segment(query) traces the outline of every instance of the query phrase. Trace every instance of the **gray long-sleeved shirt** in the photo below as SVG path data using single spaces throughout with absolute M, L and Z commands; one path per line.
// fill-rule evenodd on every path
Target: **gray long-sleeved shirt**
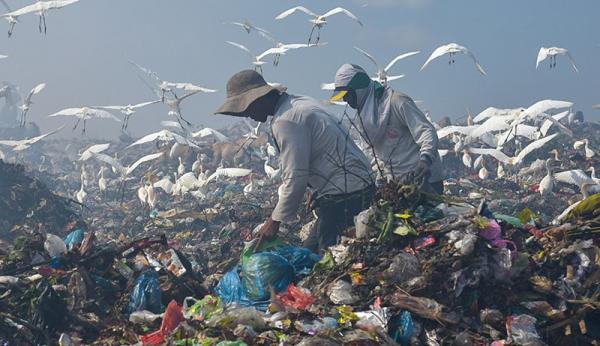
M 441 162 L 438 151 L 438 138 L 434 127 L 410 97 L 398 92 L 394 91 L 391 97 L 391 106 L 389 119 L 384 136 L 373 140 L 373 146 L 376 154 L 383 167 L 386 175 L 394 177 L 400 177 L 414 170 L 419 160 L 425 155 L 431 162 L 431 173 L 430 182 L 438 182 L 444 178 Z
M 280 161 L 282 172 L 282 184 L 279 190 L 279 200 L 271 216 L 274 221 L 288 221 L 294 219 L 308 185 L 316 191 L 319 196 L 349 193 L 363 189 L 373 183 L 372 171 L 368 160 L 348 134 L 348 130 L 343 128 L 317 101 L 309 97 L 284 94 L 279 99 L 272 122 L 272 130 L 273 136 L 280 150 Z

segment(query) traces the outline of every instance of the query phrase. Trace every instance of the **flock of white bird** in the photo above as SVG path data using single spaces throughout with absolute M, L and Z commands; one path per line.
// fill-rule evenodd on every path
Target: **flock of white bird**
M 198 141 L 210 137 L 219 142 L 230 141 L 225 135 L 211 128 L 205 128 L 192 132 L 193 125 L 182 116 L 181 104 L 185 99 L 200 93 L 213 93 L 217 91 L 187 82 L 172 82 L 161 79 L 157 73 L 130 60 L 138 71 L 142 80 L 155 94 L 155 100 L 121 106 L 88 106 L 67 108 L 49 115 L 51 117 L 63 116 L 76 118 L 74 129 L 83 121 L 82 132 L 86 131 L 86 121 L 93 119 L 106 119 L 122 123 L 122 130 L 126 129 L 131 116 L 142 108 L 161 103 L 168 107 L 168 114 L 176 121 L 162 121 L 164 129 L 144 136 L 126 148 L 151 143 L 170 144 L 169 159 L 179 161 L 177 171 L 164 176 L 157 182 L 151 173 L 144 176 L 137 191 L 140 202 L 153 208 L 157 201 L 156 187 L 169 194 L 178 196 L 188 193 L 201 199 L 205 194 L 207 185 L 216 178 L 250 176 L 250 182 L 244 189 L 244 194 L 252 194 L 256 187 L 253 174 L 249 169 L 220 167 L 210 175 L 202 169 L 206 158 L 199 154 L 190 171 L 186 169 L 181 154 L 185 148 L 199 149 Z M 439 139 L 450 136 L 455 144 L 453 148 L 439 149 L 442 157 L 451 151 L 462 156 L 462 162 L 468 169 L 476 169 L 481 180 L 490 176 L 491 162 L 498 162 L 495 170 L 498 177 L 508 176 L 524 163 L 525 158 L 562 134 L 573 137 L 569 127 L 575 120 L 571 101 L 543 100 L 526 108 L 504 109 L 490 107 L 473 118 L 469 114 L 467 126 L 450 126 L 438 129 Z M 360 19 L 346 8 L 338 7 L 320 15 L 302 6 L 296 6 L 276 15 L 275 20 L 283 20 L 293 14 L 302 13 L 310 17 L 311 29 L 307 43 L 286 44 L 276 39 L 270 32 L 247 21 L 223 23 L 237 26 L 249 33 L 255 32 L 269 41 L 273 46 L 258 55 L 244 45 L 231 41 L 225 42 L 249 54 L 252 68 L 261 72 L 268 56 L 273 56 L 273 65 L 277 66 L 281 56 L 295 50 L 325 46 L 327 43 L 319 43 L 322 29 L 327 25 L 330 17 L 342 14 L 362 26 Z M 592 167 L 591 177 L 581 170 L 554 172 L 553 160 L 538 161 L 520 171 L 546 169 L 547 174 L 540 183 L 539 190 L 542 196 L 549 196 L 557 181 L 577 185 L 585 196 L 600 189 L 600 183 Z M 163 152 L 145 155 L 129 165 L 103 153 L 111 144 L 95 144 L 84 150 L 80 156 L 81 163 L 93 158 L 110 166 L 121 184 L 120 190 L 124 192 L 125 183 L 139 166 L 166 156 Z M 46 33 L 46 17 L 49 11 L 62 8 L 80 0 L 37 1 L 31 5 L 12 11 L 5 0 L 0 0 L 8 12 L 2 15 L 9 23 L 8 36 L 12 35 L 20 16 L 33 13 L 39 16 L 39 31 Z M 423 70 L 439 57 L 448 56 L 448 63 L 453 64 L 458 54 L 466 55 L 472 60 L 478 72 L 486 76 L 484 68 L 469 49 L 456 43 L 449 43 L 435 48 L 420 69 Z M 360 48 L 354 47 L 375 65 L 376 70 L 371 79 L 386 83 L 401 78 L 404 74 L 390 74 L 393 66 L 401 60 L 417 55 L 419 51 L 408 52 L 394 57 L 384 68 L 371 54 Z M 536 68 L 545 60 L 549 60 L 551 69 L 557 66 L 557 55 L 566 56 L 577 73 L 578 69 L 568 49 L 556 47 L 541 47 L 536 60 Z M 65 126 L 28 140 L 0 140 L 0 145 L 10 147 L 15 151 L 21 151 L 61 130 Z M 25 98 L 21 107 L 21 126 L 26 125 L 26 117 L 32 105 L 34 96 L 44 90 L 47 84 L 41 83 L 34 87 Z M 269 145 L 264 156 L 264 172 L 269 179 L 277 179 L 280 172 L 272 166 L 277 151 Z M 75 197 L 82 205 L 88 197 L 85 189 L 90 179 L 82 163 L 81 186 Z M 583 150 L 586 158 L 590 159 L 597 154 L 586 138 L 575 142 L 575 148 Z M 104 166 L 99 172 L 98 187 L 102 194 L 108 187 Z M 247 139 L 257 138 L 260 127 L 250 127 Z M 510 157 L 503 150 L 509 146 L 516 149 Z M 333 83 L 322 84 L 322 89 L 333 89 Z M 556 132 L 549 134 L 551 128 L 555 128 Z M 8 58 L 0 54 L 0 59 Z M 529 143 L 523 147 L 524 140 Z

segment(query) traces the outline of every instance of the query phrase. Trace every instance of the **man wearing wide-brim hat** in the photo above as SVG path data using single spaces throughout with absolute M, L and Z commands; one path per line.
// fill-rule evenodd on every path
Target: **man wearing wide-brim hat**
M 318 217 L 314 231 L 316 238 L 304 244 L 313 250 L 322 249 L 335 244 L 340 233 L 353 222 L 353 217 L 369 206 L 373 199 L 374 191 L 372 172 L 369 161 L 348 135 L 348 130 L 343 127 L 314 99 L 304 96 L 297 96 L 286 93 L 284 89 L 269 86 L 260 74 L 251 70 L 244 70 L 231 77 L 227 84 L 227 98 L 223 105 L 217 109 L 216 113 L 249 118 L 264 123 L 272 115 L 271 128 L 274 142 L 280 153 L 280 165 L 282 172 L 282 183 L 279 189 L 279 199 L 275 208 L 260 230 L 260 236 L 269 237 L 277 234 L 280 223 L 295 220 L 298 208 L 307 189 L 311 188 L 315 196 L 314 209 Z
M 406 183 L 416 183 L 426 192 L 442 194 L 443 190 L 443 171 L 440 157 L 438 151 L 438 139 L 436 131 L 433 125 L 420 110 L 409 96 L 393 90 L 389 85 L 372 80 L 361 66 L 350 64 L 344 64 L 337 70 L 335 78 L 335 91 L 331 101 L 346 101 L 349 106 L 357 110 L 359 117 L 356 123 L 361 136 L 374 151 L 381 170 L 380 174 L 387 178 Z

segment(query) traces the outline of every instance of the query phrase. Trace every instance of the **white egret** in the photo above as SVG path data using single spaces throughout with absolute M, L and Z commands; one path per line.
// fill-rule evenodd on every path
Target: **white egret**
M 138 199 L 139 200 L 142 207 L 145 207 L 147 203 L 148 194 L 145 183 L 143 182 L 143 178 L 140 182 L 140 187 L 137 189 L 137 193 Z
M 118 111 L 125 115 L 123 122 L 122 129 L 124 130 L 127 128 L 130 117 L 135 114 L 138 109 L 154 104 L 161 102 L 161 100 L 154 100 L 156 101 L 151 101 L 140 103 L 133 105 L 129 104 L 125 106 L 100 106 L 94 108 L 110 111 Z
M 355 21 L 362 26 L 362 22 L 352 13 L 346 9 L 339 7 L 333 9 L 323 14 L 316 14 L 308 9 L 302 6 L 298 6 L 289 9 L 285 11 L 278 15 L 275 19 L 279 20 L 283 19 L 296 12 L 302 12 L 312 17 L 309 21 L 313 24 L 312 29 L 309 36 L 308 43 L 311 43 L 313 33 L 316 28 L 317 30 L 317 34 L 316 43 L 318 43 L 320 39 L 320 32 L 322 28 L 327 24 L 327 19 L 332 16 L 340 13 L 344 14 Z
M 214 137 L 218 142 L 230 142 L 229 138 L 220 132 L 214 129 L 210 128 L 204 128 L 196 132 L 192 133 L 192 137 L 197 138 L 202 138 L 210 136 Z
M 49 11 L 59 9 L 71 4 L 78 2 L 80 0 L 52 0 L 44 1 L 38 0 L 36 3 L 29 5 L 17 10 L 1 15 L 1 17 L 11 17 L 16 20 L 19 16 L 27 14 L 34 13 L 39 16 L 39 23 L 38 27 L 41 34 L 42 31 L 42 23 L 43 25 L 43 32 L 46 33 L 47 32 L 46 23 L 46 17 Z M 14 26 L 13 24 L 9 30 L 9 37 L 12 32 Z
M 406 53 L 399 55 L 390 61 L 387 66 L 382 68 L 375 58 L 372 55 L 358 47 L 353 47 L 358 51 L 367 57 L 370 61 L 374 63 L 377 69 L 377 77 L 371 79 L 376 79 L 380 82 L 385 84 L 388 81 L 392 81 L 404 77 L 404 75 L 398 75 L 392 76 L 388 75 L 388 71 L 399 61 L 406 58 L 420 53 L 420 51 L 414 51 Z
M 107 187 L 107 182 L 104 176 L 105 167 L 102 167 L 100 171 L 100 177 L 98 181 L 98 184 L 99 190 L 102 194 L 106 191 Z
M 146 187 L 147 195 L 147 202 L 150 208 L 152 209 L 156 206 L 157 198 L 157 194 L 154 188 L 152 180 L 152 176 L 151 175 L 149 179 L 149 183 Z
M 35 137 L 29 139 L 21 140 L 0 140 L 0 145 L 11 146 L 13 151 L 21 151 L 27 149 L 36 143 L 49 136 L 58 132 L 64 128 L 64 125 L 59 128 L 45 134 Z
M 45 83 L 41 83 L 34 87 L 28 94 L 23 102 L 23 103 L 19 108 L 21 111 L 21 119 L 20 123 L 21 127 L 24 127 L 26 123 L 26 116 L 30 108 L 30 107 L 33 103 L 31 99 L 33 95 L 35 95 L 42 91 L 46 86 L 46 84 Z
M 550 159 L 546 160 L 545 165 L 547 173 L 546 175 L 539 184 L 539 193 L 543 196 L 541 197 L 546 197 L 550 195 L 552 192 L 554 188 L 555 183 L 555 179 L 553 175 L 553 170 L 551 166 L 553 159 Z
M 12 35 L 15 25 L 19 22 L 18 20 L 18 16 L 10 15 L 5 15 L 7 16 L 3 16 L 7 21 L 9 25 L 8 35 L 9 39 Z M 0 0 L 0 1 L 9 13 L 14 11 L 8 6 L 8 5 L 5 0 Z M 6 56 L 4 56 L 0 55 L 0 59 L 1 59 Z
M 458 53 L 462 53 L 468 55 L 473 61 L 477 69 L 482 75 L 486 75 L 486 73 L 472 52 L 469 51 L 466 47 L 459 45 L 455 43 L 450 43 L 439 47 L 435 49 L 431 55 L 423 65 L 420 70 L 422 71 L 431 61 L 444 55 L 447 54 L 449 55 L 449 64 L 455 63 L 454 56 Z
M 146 135 L 128 146 L 126 147 L 128 148 L 147 143 L 156 141 L 161 142 L 174 142 L 184 145 L 193 147 L 199 149 L 197 145 L 190 140 L 183 136 L 165 129 Z
M 82 172 L 81 177 L 81 184 L 80 188 L 76 194 L 76 200 L 81 204 L 83 204 L 85 201 L 87 197 L 87 194 L 85 190 L 84 189 L 84 177 Z
M 556 47 L 551 47 L 547 48 L 545 47 L 541 47 L 538 54 L 536 61 L 536 70 L 540 63 L 550 57 L 550 68 L 556 68 L 556 59 L 557 55 L 565 55 L 569 60 L 575 72 L 579 72 L 574 60 L 568 50 L 564 48 Z
M 185 172 L 185 167 L 182 160 L 181 156 L 178 157 L 179 162 L 178 169 L 177 168 L 177 172 L 181 177 Z
M 263 34 L 270 35 L 270 32 L 266 30 L 256 26 L 249 22 L 249 21 L 245 20 L 244 22 L 226 22 L 222 24 L 226 24 L 233 25 L 243 28 L 249 35 L 252 31 L 255 31 L 259 33 L 259 34 Z
M 72 129 L 76 129 L 79 124 L 82 119 L 83 121 L 83 128 L 82 132 L 85 133 L 86 129 L 86 121 L 94 118 L 105 119 L 109 119 L 113 120 L 117 122 L 121 122 L 121 120 L 110 113 L 104 110 L 87 107 L 82 107 L 78 108 L 70 108 L 64 109 L 55 113 L 48 115 L 49 117 L 64 116 L 73 116 L 77 118 L 77 121 Z
M 289 49 L 283 48 L 270 48 L 258 55 L 254 55 L 248 48 L 241 44 L 235 42 L 229 41 L 225 42 L 240 49 L 244 51 L 249 54 L 252 59 L 252 64 L 255 70 L 263 74 L 262 66 L 267 62 L 262 59 L 269 55 L 282 55 L 286 53 Z
M 90 158 L 92 157 L 92 153 L 100 153 L 106 150 L 110 147 L 110 143 L 107 143 L 103 144 L 98 144 L 92 145 L 86 149 L 80 154 L 79 161 L 86 161 Z

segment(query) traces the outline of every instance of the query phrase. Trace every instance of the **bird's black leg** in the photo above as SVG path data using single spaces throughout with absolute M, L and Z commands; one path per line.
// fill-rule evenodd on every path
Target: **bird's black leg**
M 42 16 L 40 16 L 39 19 L 38 29 L 41 34 L 42 31 Z
M 44 30 L 44 34 L 48 33 L 47 32 L 46 19 L 44 14 L 42 17 L 43 18 Z
M 81 119 L 79 117 L 73 128 L 73 130 L 75 130 L 79 124 Z
M 317 32 L 317 36 L 315 44 L 318 44 L 320 40 L 320 33 L 321 29 L 322 28 L 318 27 Z
M 310 33 L 308 41 L 309 46 L 311 44 L 312 36 L 316 26 L 314 24 L 313 26 Z

